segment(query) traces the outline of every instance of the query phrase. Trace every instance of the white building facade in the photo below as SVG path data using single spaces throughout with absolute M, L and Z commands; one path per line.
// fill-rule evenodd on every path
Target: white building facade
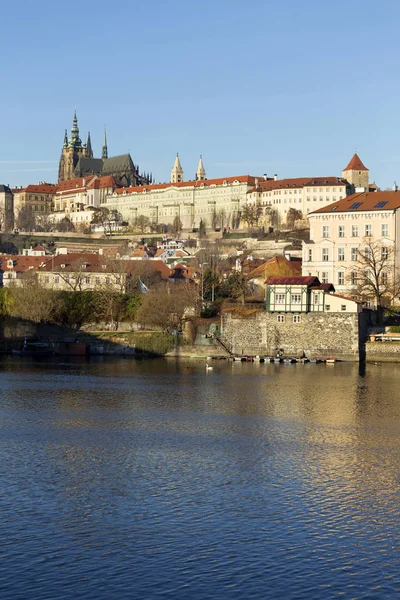
M 191 229 L 198 228 L 202 220 L 207 227 L 212 227 L 215 213 L 223 213 L 224 217 L 221 227 L 237 227 L 241 211 L 248 201 L 247 192 L 255 186 L 255 178 L 247 175 L 226 178 L 148 185 L 132 188 L 126 188 L 116 189 L 113 194 L 108 196 L 102 206 L 120 212 L 124 220 L 131 222 L 141 215 L 148 217 L 152 223 L 172 224 L 175 218 L 179 216 L 184 229 Z
M 309 214 L 308 218 L 310 226 L 310 242 L 303 242 L 303 256 L 302 273 L 306 276 L 317 276 L 322 283 L 332 282 L 338 292 L 348 292 L 356 287 L 357 269 L 359 272 L 359 252 L 365 252 L 367 247 L 372 244 L 378 245 L 383 258 L 390 255 L 391 259 L 386 268 L 395 271 L 400 265 L 399 243 L 400 211 L 400 192 L 393 191 L 369 192 L 352 195 L 336 203 Z

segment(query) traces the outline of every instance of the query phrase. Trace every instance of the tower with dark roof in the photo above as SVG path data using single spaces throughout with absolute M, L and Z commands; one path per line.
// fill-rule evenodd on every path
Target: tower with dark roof
M 104 136 L 102 150 L 102 159 L 104 160 L 108 158 L 107 138 L 106 133 L 106 128 L 104 128 Z
M 351 185 L 353 187 L 353 191 L 355 191 L 359 188 L 364 188 L 367 192 L 369 188 L 369 170 L 362 162 L 357 153 L 355 153 L 346 167 L 342 172 L 342 177 L 348 181 Z
M 80 138 L 77 115 L 75 109 L 74 113 L 70 139 L 68 139 L 67 130 L 65 130 L 65 134 L 59 166 L 58 182 L 74 178 L 74 170 L 80 158 L 90 158 L 93 156 L 91 146 L 90 133 L 88 136 L 88 140 L 87 144 L 83 144 Z

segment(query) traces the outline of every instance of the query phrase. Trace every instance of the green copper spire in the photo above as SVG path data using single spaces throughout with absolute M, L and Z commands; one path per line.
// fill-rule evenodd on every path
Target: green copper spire
M 65 129 L 64 141 L 63 146 L 64 149 L 68 147 L 68 140 L 67 129 Z
M 77 119 L 76 110 L 75 108 L 74 113 L 73 122 L 71 130 L 71 137 L 69 141 L 69 146 L 71 147 L 78 148 L 82 147 L 82 143 L 79 136 L 78 120 Z
M 108 158 L 107 138 L 106 135 L 106 128 L 104 128 L 104 138 L 102 150 L 102 158 L 103 160 Z

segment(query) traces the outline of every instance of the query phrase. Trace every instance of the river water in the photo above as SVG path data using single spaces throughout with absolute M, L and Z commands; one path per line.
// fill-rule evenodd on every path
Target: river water
M 274 365 L 213 361 L 213 370 L 206 373 L 204 362 L 104 360 L 77 363 L 35 362 L 17 357 L 0 361 L 0 596 L 1 600 L 84 599 L 261 599 L 400 598 L 399 490 L 400 434 L 400 365 L 369 365 L 363 374 L 355 364 L 317 365 Z

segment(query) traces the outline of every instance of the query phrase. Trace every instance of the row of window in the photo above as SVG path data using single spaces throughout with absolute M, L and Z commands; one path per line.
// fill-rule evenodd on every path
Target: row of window
M 92 283 L 92 279 L 89 277 L 85 277 L 82 281 L 83 284 L 89 285 Z M 94 280 L 95 285 L 100 285 L 101 283 L 101 278 L 99 277 L 95 277 Z M 59 275 L 54 277 L 54 281 L 55 285 L 60 283 L 60 279 Z M 108 286 L 109 285 L 111 284 L 111 280 L 110 276 L 105 278 L 105 282 Z M 61 279 L 67 283 L 71 282 L 70 281 L 70 277 L 66 275 L 66 277 Z M 45 283 L 48 284 L 50 283 L 50 278 L 49 276 L 45 276 Z M 116 285 L 121 283 L 121 279 L 116 277 L 115 281 Z M 71 279 L 73 280 L 74 278 L 73 276 Z
M 381 236 L 386 238 L 389 234 L 389 224 L 381 224 Z M 372 237 L 372 224 L 366 224 L 364 229 L 365 233 L 364 232 L 365 237 Z M 359 225 L 352 225 L 351 230 L 351 237 L 359 237 Z M 345 225 L 338 225 L 338 238 L 345 238 Z M 322 238 L 328 238 L 330 237 L 329 233 L 330 229 L 328 225 L 322 227 Z
M 282 293 L 278 293 L 275 297 L 275 304 L 285 304 L 286 300 L 286 294 Z M 301 294 L 291 294 L 291 304 L 301 304 Z
M 290 317 L 289 315 L 277 315 L 277 322 L 280 323 L 284 323 L 287 321 L 289 321 Z M 295 323 L 301 323 L 301 315 L 293 315 L 292 318 L 292 322 Z M 341 306 L 341 311 L 344 312 L 347 310 L 347 306 L 343 303 Z M 326 305 L 326 311 L 330 311 L 330 305 Z
M 355 272 L 351 272 L 349 278 L 350 284 L 354 286 L 358 284 L 359 280 L 359 273 Z M 339 271 L 337 274 L 337 285 L 345 285 L 345 275 L 344 271 Z M 388 272 L 382 271 L 380 275 L 379 280 L 382 285 L 388 285 Z M 320 278 L 321 283 L 329 283 L 328 272 L 322 272 Z M 372 281 L 375 279 L 373 275 L 369 275 L 368 270 L 363 277 L 368 278 Z M 326 310 L 329 310 L 326 305 Z
M 278 315 L 277 318 L 277 322 L 280 323 L 284 323 L 286 319 L 287 315 Z M 301 321 L 301 316 L 299 315 L 293 315 L 292 320 L 293 323 L 300 323 Z
M 354 247 L 351 248 L 351 261 L 356 261 L 360 258 L 367 261 L 372 259 L 372 247 L 366 246 L 363 251 L 358 248 Z M 380 247 L 380 260 L 387 260 L 389 257 L 389 247 Z M 340 246 L 337 250 L 337 257 L 339 262 L 345 262 L 345 248 Z M 327 262 L 330 260 L 330 255 L 329 248 L 322 248 L 322 261 Z M 313 250 L 309 248 L 308 253 L 308 261 L 312 263 L 313 257 Z

